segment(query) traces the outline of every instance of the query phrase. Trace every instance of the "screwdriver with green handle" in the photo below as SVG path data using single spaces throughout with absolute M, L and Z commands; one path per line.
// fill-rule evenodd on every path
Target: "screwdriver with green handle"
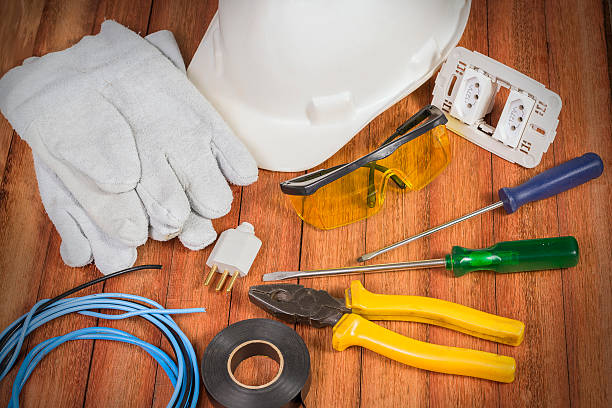
M 520 185 L 512 188 L 508 187 L 501 188 L 498 193 L 501 200 L 471 213 L 385 247 L 375 251 L 365 254 L 358 258 L 359 262 L 367 261 L 381 254 L 429 235 L 468 219 L 503 206 L 506 212 L 510 214 L 514 212 L 524 204 L 545 199 L 578 186 L 600 176 L 603 171 L 603 161 L 596 153 L 587 153 L 541 173 Z
M 263 275 L 263 281 L 276 281 L 288 279 L 374 272 L 435 267 L 444 267 L 458 277 L 474 271 L 493 271 L 497 273 L 507 273 L 566 268 L 575 266 L 578 262 L 579 256 L 579 248 L 576 239 L 571 236 L 560 237 L 500 242 L 488 248 L 482 249 L 469 249 L 458 246 L 454 246 L 449 254 L 444 258 L 409 262 L 371 265 L 309 271 L 275 272 Z

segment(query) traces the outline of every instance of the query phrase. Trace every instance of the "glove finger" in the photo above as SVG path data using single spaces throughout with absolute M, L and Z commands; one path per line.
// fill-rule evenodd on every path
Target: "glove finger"
M 233 197 L 231 189 L 219 169 L 210 150 L 205 148 L 194 149 L 190 148 L 168 157 L 171 166 L 180 181 L 188 198 L 192 209 L 200 215 L 206 218 L 213 219 L 226 215 L 230 210 Z
M 149 223 L 165 235 L 171 235 L 176 236 L 183 226 L 187 219 L 191 210 L 189 202 L 177 175 L 174 172 L 169 163 L 162 155 L 154 159 L 146 156 L 142 161 L 143 175 L 136 189 L 149 217 Z
M 94 223 L 54 173 L 34 155 L 34 164 L 42 202 L 51 220 L 55 226 L 62 240 L 60 247 L 60 254 L 67 265 L 74 267 L 84 266 L 95 260 L 96 266 L 105 274 L 131 266 L 136 260 L 136 249 L 125 245 L 103 233 Z
M 248 185 L 256 181 L 258 177 L 258 171 L 257 164 L 245 146 L 236 136 L 219 114 L 211 107 L 214 112 L 211 125 L 212 131 L 212 137 L 211 146 L 220 168 L 224 175 L 231 183 L 243 186 Z
M 136 192 L 132 190 L 122 193 L 114 194 L 103 191 L 84 175 L 72 170 L 62 162 L 46 154 L 36 154 L 38 162 L 43 163 L 58 177 L 64 187 L 76 201 L 103 231 L 130 246 L 137 246 L 143 244 L 147 240 L 148 219 Z M 56 164 L 54 166 L 49 165 L 47 158 Z
M 216 239 L 217 234 L 212 224 L 211 220 L 202 217 L 192 212 L 184 226 L 182 231 L 179 235 L 179 239 L 185 247 L 191 250 L 200 250 L 209 245 Z
M 145 39 L 159 50 L 163 54 L 184 74 L 186 73 L 185 65 L 175 38 L 172 32 L 168 30 L 161 30 L 146 36 Z
M 165 242 L 179 235 L 180 231 L 175 228 L 170 226 L 153 223 L 149 227 L 149 237 L 154 240 L 159 241 Z
M 92 250 L 87 239 L 82 232 L 76 220 L 65 210 L 77 204 L 57 177 L 44 163 L 34 156 L 34 168 L 36 173 L 39 191 L 44 208 L 55 227 L 62 240 L 60 251 L 62 258 L 67 265 L 75 267 L 87 265 L 92 262 L 93 258 Z
M 92 224 L 93 230 L 88 232 L 87 236 L 90 240 L 95 264 L 102 274 L 106 275 L 133 266 L 137 258 L 137 251 L 136 247 L 128 246 L 108 236 L 98 229 Z
M 69 215 L 75 222 L 76 228 L 80 227 L 81 233 L 78 241 L 72 238 L 77 236 L 73 231 L 70 236 L 60 232 L 60 236 L 62 236 L 62 243 L 60 247 L 60 253 L 65 263 L 70 266 L 76 267 L 85 265 L 94 261 L 95 265 L 104 275 L 133 266 L 137 257 L 137 251 L 135 247 L 126 245 L 117 240 L 110 237 L 100 230 L 82 210 L 75 216 L 74 211 Z M 85 261 L 85 251 L 79 245 L 86 242 L 89 249 L 89 259 Z

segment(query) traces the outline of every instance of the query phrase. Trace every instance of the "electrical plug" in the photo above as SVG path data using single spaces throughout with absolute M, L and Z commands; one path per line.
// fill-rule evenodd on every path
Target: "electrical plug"
M 216 271 L 222 275 L 215 289 L 219 292 L 223 287 L 224 283 L 228 276 L 232 276 L 225 292 L 230 292 L 236 280 L 239 276 L 243 277 L 247 275 L 257 255 L 262 244 L 261 240 L 254 235 L 254 227 L 249 223 L 243 222 L 236 228 L 223 231 L 210 254 L 206 263 L 211 269 L 205 281 L 205 287 L 210 284 Z

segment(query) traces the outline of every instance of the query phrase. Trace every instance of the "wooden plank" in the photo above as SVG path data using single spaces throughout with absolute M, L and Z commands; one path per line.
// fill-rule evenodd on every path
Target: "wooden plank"
M 166 308 L 191 307 L 206 307 L 207 314 L 179 316 L 175 319 L 191 341 L 199 359 L 212 338 L 228 324 L 231 296 L 225 292 L 215 292 L 214 286 L 220 275 L 217 275 L 211 288 L 203 286 L 206 270 L 205 263 L 212 249 L 212 245 L 204 250 L 195 252 L 183 248 L 179 242 L 175 242 L 170 276 L 167 293 Z M 174 33 L 186 63 L 190 61 L 217 7 L 216 2 L 192 2 L 184 0 L 182 1 L 155 1 L 151 12 L 150 31 L 169 29 Z M 218 220 L 213 221 L 215 227 L 218 232 L 234 227 L 238 224 L 241 198 L 241 188 L 233 186 L 234 200 L 230 214 Z M 172 392 L 172 388 L 164 373 L 158 368 L 153 406 L 165 406 Z M 211 406 L 204 390 L 201 389 L 200 406 Z M 166 340 L 161 343 L 167 349 Z
M 570 400 L 572 406 L 612 406 L 612 352 L 610 348 L 612 304 L 611 240 L 612 224 L 610 220 L 612 191 L 611 186 L 612 150 L 611 101 L 609 80 L 601 1 L 567 2 L 546 1 L 546 13 L 548 52 L 548 63 L 552 87 L 559 92 L 564 104 L 561 114 L 557 140 L 553 146 L 556 162 L 560 163 L 590 151 L 598 153 L 604 161 L 605 170 L 600 178 L 557 197 L 560 234 L 574 235 L 580 244 L 581 260 L 577 267 L 563 271 L 563 289 L 569 376 Z M 610 3 L 603 2 L 606 12 L 610 12 Z M 608 50 L 612 44 L 608 42 Z
M 106 20 L 113 20 L 144 36 L 152 32 L 148 28 L 149 20 L 152 4 L 152 0 L 138 0 L 134 1 L 114 0 L 99 0 L 97 8 L 95 23 L 93 29 L 93 33 L 99 33 L 102 22 Z
M 16 137 L 13 142 L 6 175 L 5 188 L 13 198 L 2 203 L 4 235 L 1 240 L 7 262 L 1 270 L 13 270 L 12 278 L 20 279 L 20 285 L 26 284 L 31 280 L 36 283 L 25 287 L 3 288 L 3 293 L 13 293 L 32 302 L 40 298 L 46 298 L 60 293 L 81 282 L 91 279 L 93 270 L 86 268 L 72 269 L 65 266 L 60 261 L 50 266 L 44 259 L 58 258 L 59 240 L 54 232 L 49 242 L 52 226 L 43 209 L 38 194 L 30 151 L 26 144 Z M 91 342 L 84 341 L 67 344 L 54 352 L 54 359 L 44 360 L 30 378 L 22 394 L 21 400 L 26 406 L 81 405 L 83 400 L 91 346 Z M 62 3 L 48 2 L 44 8 L 33 51 L 34 56 L 62 49 L 72 44 L 80 37 L 79 33 L 88 34 L 93 20 L 87 18 L 87 8 L 92 5 L 84 2 Z M 30 337 L 29 345 L 37 344 L 44 339 L 65 333 L 92 321 L 82 316 L 59 320 L 38 330 Z M 8 397 L 8 390 L 3 389 L 2 398 Z M 6 387 L 11 381 L 5 380 L 1 386 Z M 17 306 L 23 301 L 12 301 Z M 16 314 L 10 313 L 11 321 Z
M 264 273 L 280 270 L 297 270 L 299 266 L 300 240 L 301 234 L 301 221 L 296 215 L 290 204 L 281 193 L 279 186 L 280 182 L 298 174 L 280 173 L 261 170 L 259 174 L 259 180 L 254 184 L 243 189 L 242 203 L 240 214 L 240 222 L 246 221 L 254 225 L 256 234 L 262 241 L 262 247 L 247 277 L 236 282 L 232 295 L 229 324 L 243 320 L 257 317 L 268 318 L 274 317 L 250 303 L 248 297 L 248 287 L 261 284 L 261 277 Z M 241 363 L 236 373 L 241 375 L 241 379 L 249 384 L 264 384 L 278 372 L 278 364 L 273 363 L 271 359 L 261 357 L 248 359 Z
M 16 137 L 8 161 L 0 198 L 0 244 L 0 270 L 2 274 L 0 281 L 0 290 L 3 295 L 0 303 L 2 310 L 0 321 L 3 328 L 30 309 L 36 301 L 49 239 L 51 225 L 48 221 L 38 194 L 29 147 L 20 139 Z M 0 404 L 6 405 L 10 397 L 12 382 L 17 372 L 15 368 L 0 384 Z
M 12 128 L 4 116 L 0 116 L 0 172 L 1 176 L 0 205 L 0 220 L 2 227 L 0 231 L 0 289 L 4 295 L 0 304 L 3 312 L 0 316 L 0 324 L 4 327 L 33 304 L 34 298 L 24 298 L 21 294 L 36 292 L 40 278 L 41 259 L 31 259 L 34 252 L 44 255 L 45 247 L 41 251 L 35 248 L 36 243 L 40 244 L 40 235 L 36 234 L 21 237 L 23 219 L 16 216 L 25 216 L 32 232 L 40 224 L 39 220 L 44 219 L 35 185 L 30 188 L 31 181 L 24 177 L 23 183 L 13 182 L 13 176 L 20 173 L 21 166 L 27 167 L 27 155 L 19 156 L 7 163 L 13 132 Z M 0 13 L 8 23 L 0 25 L 0 76 L 18 64 L 33 52 L 35 34 L 38 29 L 45 1 L 38 1 L 27 8 L 15 1 L 0 2 Z M 38 266 L 38 273 L 33 273 L 25 279 L 21 274 L 11 271 L 34 269 Z M 29 208 L 19 208 L 27 198 L 33 201 Z M 25 147 L 25 142 L 18 141 L 15 148 L 19 150 Z M 22 260 L 16 253 L 26 257 Z M 32 171 L 27 171 L 28 175 L 34 174 Z M 28 218 L 28 212 L 34 213 Z M 8 163 L 7 173 L 4 172 Z M 19 248 L 25 248 L 17 253 Z
M 517 362 L 517 373 L 515 383 L 499 385 L 500 405 L 505 406 L 521 405 L 532 406 L 568 406 L 569 400 L 563 307 L 561 271 L 541 271 L 543 272 L 502 275 L 496 277 L 497 313 L 526 322 L 525 339 L 519 347 L 499 346 L 499 354 L 514 356 Z M 489 7 L 489 56 L 550 87 L 548 72 L 546 26 L 544 2 L 508 1 L 498 1 Z M 494 212 L 495 240 L 499 241 L 557 236 L 559 232 L 555 198 L 525 205 L 516 213 L 508 215 L 501 211 Z M 493 156 L 493 169 L 494 191 L 505 186 L 514 186 L 556 164 L 552 149 L 544 156 L 540 165 L 533 169 L 523 168 Z M 559 133 L 554 146 L 558 146 L 566 142 L 569 133 Z M 525 13 L 528 8 L 531 12 Z
M 491 154 L 487 151 L 455 134 L 451 134 L 453 160 L 449 168 L 430 186 L 430 225 L 435 226 L 468 213 L 491 203 L 492 197 Z M 429 296 L 454 302 L 491 313 L 496 313 L 495 296 L 495 275 L 488 273 L 476 273 L 454 278 L 452 273 L 443 269 L 435 269 L 430 272 Z M 499 400 L 496 384 L 490 381 L 466 377 L 461 377 L 435 373 L 429 374 L 430 402 L 431 406 L 498 406 Z M 438 258 L 448 254 L 454 244 L 470 248 L 482 248 L 493 244 L 493 231 L 492 214 L 488 213 L 429 236 L 429 257 Z M 488 54 L 487 31 L 487 3 L 483 1 L 473 1 L 471 15 L 460 45 L 484 54 Z M 498 351 L 496 343 L 479 339 L 432 325 L 429 330 L 429 341 L 433 343 L 492 352 Z
M 92 355 L 85 407 L 96 407 L 122 406 L 128 403 L 132 406 L 150 406 L 153 399 L 158 366 L 155 360 L 143 350 L 135 346 L 117 342 L 96 341 Z M 103 292 L 135 294 L 151 299 L 163 305 L 165 303 L 173 246 L 171 242 L 159 242 L 151 241 L 139 249 L 139 257 L 136 264 L 154 263 L 164 265 L 164 270 L 139 271 L 113 279 L 105 283 Z M 140 318 L 132 318 L 125 320 L 113 321 L 99 320 L 97 325 L 116 328 L 130 333 L 156 346 L 161 344 L 161 332 L 151 324 Z
M 44 5 L 44 0 L 40 0 L 35 2 L 30 2 L 26 8 L 24 4 L 17 1 L 5 1 L 0 4 L 0 13 L 3 17 L 3 23 L 0 27 L 0 43 L 3 45 L 0 51 L 0 75 L 2 75 L 26 58 L 31 56 L 36 34 L 40 21 Z
M 341 352 L 335 351 L 332 346 L 332 330 L 328 328 L 317 329 L 306 325 L 299 325 L 296 329 L 306 342 L 311 354 L 312 384 L 306 403 L 311 406 L 357 407 L 360 399 L 361 348 L 353 347 Z M 365 249 L 364 243 L 366 220 L 324 232 L 304 223 L 302 235 L 301 269 L 305 270 L 329 267 L 356 265 L 356 259 Z M 354 160 L 368 152 L 369 125 L 367 126 L 336 154 L 315 169 L 327 168 Z M 337 297 L 343 297 L 345 289 L 349 287 L 350 281 L 359 276 L 339 276 L 313 279 L 303 279 L 299 282 L 308 287 L 325 290 Z
M 28 310 L 35 303 L 35 296 L 23 297 L 24 293 L 37 293 L 39 285 L 49 232 L 45 214 L 42 209 L 33 177 L 33 171 L 25 143 L 16 136 L 14 150 L 18 150 L 17 154 L 9 155 L 14 132 L 7 120 L 0 114 L 0 226 L 0 290 L 3 295 L 0 301 L 0 326 L 4 327 Z M 32 54 L 34 48 L 35 36 L 39 26 L 45 0 L 38 0 L 25 7 L 23 3 L 12 1 L 0 2 L 0 13 L 3 17 L 3 23 L 0 27 L 0 76 Z M 10 389 L 9 384 L 16 373 L 12 373 L 0 385 L 0 403 L 5 405 L 8 401 Z M 23 179 L 14 179 L 18 174 L 23 174 Z
M 362 406 L 422 406 L 427 404 L 429 391 L 427 372 L 390 360 L 366 349 L 362 351 L 361 388 Z M 403 191 L 398 189 L 390 182 L 388 186 L 385 201 L 379 213 L 367 219 L 366 239 L 366 251 L 376 250 L 429 227 L 428 207 L 429 201 L 429 188 L 418 191 Z M 431 102 L 431 84 L 427 83 L 379 116 L 370 125 L 370 136 L 366 142 L 370 151 L 378 147 L 399 125 L 424 106 Z M 375 293 L 401 295 L 427 295 L 429 279 L 427 272 L 419 271 L 372 274 L 366 274 L 363 279 L 365 288 Z M 368 262 L 370 264 L 396 262 L 428 258 L 428 247 L 426 239 L 391 251 Z M 381 321 L 376 323 L 393 331 L 419 340 L 427 341 L 427 325 L 391 321 L 386 322 Z M 397 392 L 389 392 L 390 387 Z M 362 254 L 357 252 L 354 258 Z
M 191 1 L 185 0 L 174 1 L 168 0 L 154 0 L 150 21 L 150 32 L 166 29 L 173 32 L 186 65 L 188 66 L 204 34 L 218 7 L 217 0 L 211 0 L 201 1 L 196 3 Z
M 453 159 L 448 168 L 424 190 L 396 196 L 389 195 L 386 201 L 386 218 L 372 217 L 368 222 L 368 251 L 396 241 L 466 213 L 489 203 L 491 193 L 490 154 L 455 135 L 450 134 Z M 392 362 L 365 351 L 362 375 L 362 399 L 366 406 L 374 406 L 377 402 L 387 406 L 435 406 L 492 405 L 498 400 L 493 382 L 427 372 Z M 431 296 L 494 312 L 494 281 L 492 276 L 469 275 L 459 280 L 453 280 L 445 270 L 424 270 L 382 275 L 366 275 L 367 288 L 380 293 L 422 295 Z M 424 259 L 443 256 L 455 244 L 478 247 L 489 243 L 492 232 L 489 214 L 480 218 L 399 248 L 372 262 L 395 262 L 411 259 Z M 384 322 L 380 323 L 397 332 L 425 341 L 441 344 L 495 351 L 495 344 L 432 326 L 413 324 Z M 461 45 L 486 53 L 486 26 L 477 23 L 486 19 L 486 5 L 475 3 Z M 395 109 L 405 116 L 430 102 L 435 76 L 427 84 L 373 122 L 372 129 L 386 120 L 387 131 L 394 128 L 394 124 L 384 117 Z M 397 392 L 388 393 L 389 382 Z M 395 126 L 401 122 L 402 118 L 395 118 Z M 481 293 L 490 293 L 489 298 Z M 386 231 L 382 235 L 376 231 Z
M 38 0 L 29 3 L 27 8 L 23 2 L 11 1 L 5 1 L 0 3 L 0 13 L 3 17 L 3 24 L 0 25 L 0 44 L 2 44 L 0 51 L 0 77 L 5 74 L 8 70 L 16 66 L 24 59 L 32 55 L 33 47 L 36 33 L 38 29 L 44 5 L 44 0 Z M 10 146 L 13 135 L 12 128 L 6 119 L 0 115 L 0 174 L 3 175 Z
M 300 241 L 302 224 L 289 202 L 280 191 L 279 183 L 299 174 L 295 173 L 283 173 L 260 170 L 258 182 L 243 189 L 243 194 L 240 215 L 240 222 L 248 222 L 255 226 L 255 233 L 262 241 L 262 247 L 249 273 L 245 279 L 239 279 L 236 284 L 236 289 L 232 293 L 232 301 L 230 319 L 230 324 L 245 319 L 259 317 L 272 318 L 269 314 L 251 304 L 248 298 L 248 288 L 253 285 L 262 284 L 261 278 L 264 273 L 282 270 L 299 270 Z
M 92 355 L 85 406 L 99 407 L 118 406 L 128 401 L 136 406 L 148 406 L 152 402 L 157 368 L 157 364 L 148 353 L 134 346 L 114 342 L 96 341 Z M 137 294 L 164 304 L 172 255 L 173 244 L 150 241 L 139 249 L 139 257 L 136 264 L 159 263 L 167 267 L 163 270 L 139 272 L 107 282 L 104 286 L 104 292 Z M 103 1 L 98 4 L 93 30 L 98 33 L 103 20 L 112 19 L 146 36 L 151 4 L 149 0 L 128 2 L 119 1 Z M 161 335 L 158 329 L 142 319 L 132 319 L 117 321 L 107 321 L 100 319 L 98 325 L 123 330 L 155 345 L 160 345 Z

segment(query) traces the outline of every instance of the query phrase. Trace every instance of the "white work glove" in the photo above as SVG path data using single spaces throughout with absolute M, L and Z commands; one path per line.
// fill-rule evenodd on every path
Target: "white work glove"
M 157 238 L 169 238 L 178 234 L 193 220 L 192 207 L 199 216 L 210 218 L 222 216 L 229 211 L 232 195 L 223 175 L 233 183 L 244 185 L 254 181 L 258 174 L 253 159 L 216 112 L 178 69 L 154 47 L 133 32 L 114 22 L 106 21 L 99 35 L 86 37 L 69 49 L 48 55 L 10 71 L 0 81 L 0 108 L 18 132 L 30 145 L 35 153 L 61 180 L 68 190 L 99 227 L 107 234 L 130 246 L 137 246 L 146 240 L 149 221 Z
M 133 265 L 137 256 L 136 248 L 124 244 L 120 241 L 109 236 L 99 229 L 58 178 L 47 166 L 34 156 L 34 165 L 38 180 L 39 190 L 44 207 L 60 236 L 62 240 L 60 251 L 62 258 L 66 264 L 73 267 L 84 266 L 94 261 L 99 270 L 104 274 L 127 268 Z M 192 213 L 178 237 L 186 247 L 195 250 L 203 248 L 213 242 L 216 237 L 216 233 L 211 222 Z M 161 51 L 181 70 L 185 73 L 185 66 L 178 47 L 172 33 L 165 30 L 150 35 L 145 38 Z M 151 229 L 150 234 L 153 239 L 166 239 L 166 237 Z M 23 62 L 28 64 L 36 59 L 32 58 Z
M 42 162 L 34 155 L 34 163 L 41 199 L 47 213 L 59 234 L 62 240 L 60 248 L 60 253 L 64 263 L 73 267 L 84 266 L 94 261 L 100 272 L 106 274 L 133 266 L 137 256 L 137 252 L 135 247 L 128 246 L 102 232 L 64 186 L 57 176 Z
M 97 226 L 64 186 L 57 176 L 43 163 L 34 156 L 34 165 L 37 177 L 40 195 L 47 214 L 53 223 L 61 238 L 60 254 L 66 264 L 73 267 L 79 267 L 94 262 L 96 266 L 104 275 L 133 266 L 137 256 L 136 247 L 129 246 L 114 238 L 107 235 Z M 184 246 L 194 250 L 200 249 L 212 243 L 216 237 L 216 233 L 209 220 L 204 219 L 193 214 L 185 225 L 179 237 Z M 151 231 L 152 239 L 161 238 L 155 236 L 155 232 Z
M 180 230 L 192 211 L 206 218 L 217 218 L 229 213 L 233 196 L 226 179 L 235 184 L 244 185 L 252 183 L 257 177 L 257 168 L 254 160 L 215 110 L 187 79 L 183 70 L 178 70 L 164 56 L 156 55 L 147 59 L 145 64 L 137 69 L 130 69 L 112 82 L 112 86 L 103 88 L 103 95 L 119 110 L 131 127 L 141 162 L 141 178 L 135 189 L 148 213 L 151 226 L 157 231 L 171 236 Z M 115 23 L 105 22 L 102 29 L 120 30 L 129 35 L 133 34 Z

